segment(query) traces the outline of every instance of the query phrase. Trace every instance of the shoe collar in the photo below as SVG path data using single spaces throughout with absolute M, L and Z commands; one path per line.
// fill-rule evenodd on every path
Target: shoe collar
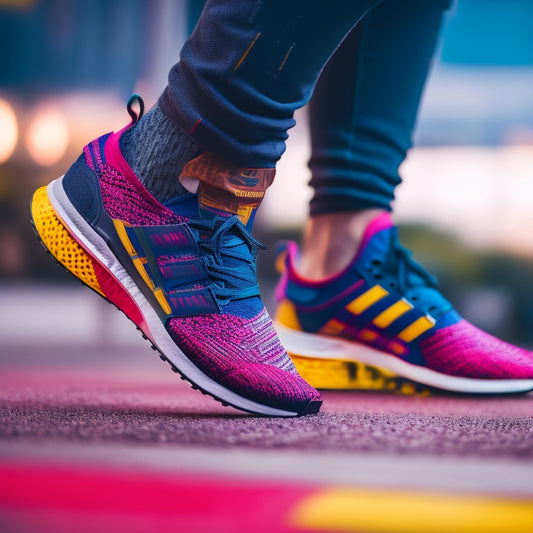
M 357 261 L 363 253 L 371 240 L 378 232 L 396 227 L 389 212 L 384 212 L 374 218 L 367 226 L 363 235 L 361 242 L 353 260 L 347 268 L 351 267 L 353 263 Z
M 326 286 L 346 275 L 348 271 L 352 270 L 354 265 L 359 259 L 367 247 L 369 243 L 376 234 L 382 231 L 394 228 L 395 226 L 390 213 L 384 212 L 374 218 L 367 226 L 358 249 L 352 261 L 342 270 L 332 275 L 319 280 L 310 280 L 304 277 L 299 274 L 297 268 L 299 252 L 298 247 L 293 241 L 286 243 L 286 249 L 287 255 L 286 259 L 287 263 L 287 270 L 290 277 L 298 281 L 299 285 L 306 285 L 314 287 Z

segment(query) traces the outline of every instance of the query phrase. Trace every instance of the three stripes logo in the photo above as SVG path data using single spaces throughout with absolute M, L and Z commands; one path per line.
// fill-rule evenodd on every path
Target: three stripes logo
M 403 343 L 408 344 L 433 328 L 436 322 L 432 316 L 427 314 L 415 318 L 396 335 L 396 339 L 403 342 L 392 341 L 388 347 L 400 354 L 406 352 Z M 359 316 L 391 293 L 379 285 L 374 285 L 348 303 L 344 308 L 354 316 Z M 401 298 L 377 314 L 371 321 L 372 326 L 384 330 L 413 309 L 413 305 L 405 298 Z M 320 330 L 324 333 L 339 334 L 347 325 L 336 319 L 332 319 Z M 359 339 L 370 342 L 378 338 L 379 334 L 370 329 L 363 329 L 359 335 Z

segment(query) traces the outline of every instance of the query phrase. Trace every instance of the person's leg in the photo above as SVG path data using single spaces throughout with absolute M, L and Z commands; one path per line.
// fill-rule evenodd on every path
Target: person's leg
M 170 71 L 169 84 L 159 101 L 162 111 L 181 127 L 191 134 L 205 149 L 222 155 L 236 165 L 248 167 L 273 168 L 285 149 L 286 132 L 294 125 L 293 113 L 309 100 L 315 84 L 324 65 L 348 32 L 365 13 L 381 0 L 333 0 L 329 2 L 296 0 L 289 2 L 282 0 L 239 2 L 231 0 L 206 3 L 198 24 L 182 50 L 180 60 Z
M 366 15 L 348 36 L 326 66 L 316 86 L 310 105 L 310 125 L 312 153 L 309 165 L 314 193 L 310 203 L 310 214 L 305 227 L 301 266 L 301 273 L 311 278 L 320 278 L 341 270 L 351 261 L 368 222 L 378 210 L 390 211 L 395 188 L 400 182 L 398 169 L 412 143 L 412 135 L 423 89 L 431 62 L 448 0 L 409 0 L 397 2 L 387 0 Z
M 284 150 L 287 130 L 294 125 L 293 112 L 308 100 L 321 69 L 344 36 L 363 14 L 381 0 L 360 0 L 348 3 L 336 0 L 326 6 L 321 2 L 239 2 L 227 1 L 206 3 L 195 29 L 183 48 L 180 61 L 169 72 L 169 84 L 156 105 L 140 122 L 123 135 L 121 142 L 124 155 L 140 179 L 159 200 L 165 201 L 182 192 L 183 188 L 176 179 L 186 162 L 205 151 L 213 152 L 239 166 L 273 168 Z
M 281 344 L 259 296 L 255 262 L 258 245 L 250 233 L 255 211 L 273 178 L 275 164 L 283 151 L 288 128 L 293 125 L 293 111 L 307 101 L 322 67 L 344 36 L 376 0 L 339 1 L 251 2 L 220 0 L 208 2 L 191 38 L 184 47 L 181 61 L 171 70 L 168 87 L 158 103 L 145 117 L 119 132 L 105 135 L 87 145 L 82 155 L 64 176 L 35 192 L 31 213 L 39 235 L 52 254 L 82 281 L 123 310 L 131 318 L 170 364 L 196 387 L 227 403 L 251 412 L 271 415 L 292 416 L 316 412 L 321 404 L 320 395 L 299 376 Z
M 442 0 L 407 0 L 400 2 L 386 1 L 372 10 L 342 44 L 323 72 L 313 95 L 311 110 L 312 154 L 310 165 L 315 193 L 310 206 L 310 217 L 305 228 L 303 253 L 300 258 L 295 244 L 289 244 L 280 265 L 285 272 L 278 287 L 278 330 L 283 343 L 305 378 L 316 387 L 335 388 L 363 387 L 388 389 L 402 386 L 406 378 L 421 384 L 448 390 L 475 393 L 500 393 L 523 392 L 533 390 L 533 354 L 492 337 L 462 319 L 440 292 L 435 281 L 399 243 L 397 232 L 389 213 L 398 179 L 398 168 L 409 148 L 420 97 L 434 48 L 445 4 Z

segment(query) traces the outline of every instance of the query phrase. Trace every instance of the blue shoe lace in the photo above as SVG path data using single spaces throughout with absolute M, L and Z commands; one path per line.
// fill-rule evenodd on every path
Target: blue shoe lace
M 206 269 L 212 281 L 212 289 L 219 303 L 224 305 L 233 300 L 259 296 L 259 287 L 257 282 L 256 263 L 257 252 L 259 248 L 264 248 L 246 229 L 236 215 L 228 218 L 218 217 L 208 220 L 189 220 L 188 225 L 194 232 L 205 262 Z
M 368 271 L 384 286 L 396 290 L 402 294 L 409 300 L 415 302 L 428 313 L 434 316 L 439 316 L 452 309 L 451 304 L 439 293 L 437 280 L 412 258 L 413 253 L 401 245 L 399 241 L 397 228 L 390 228 L 390 241 L 387 255 L 373 257 L 366 266 Z

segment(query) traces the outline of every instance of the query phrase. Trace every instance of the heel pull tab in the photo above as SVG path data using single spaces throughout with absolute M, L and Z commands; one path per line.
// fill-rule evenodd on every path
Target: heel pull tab
M 139 121 L 142 117 L 144 113 L 144 102 L 142 98 L 139 94 L 135 93 L 128 99 L 127 105 L 127 109 L 128 113 L 132 119 L 132 125 Z M 139 115 L 134 111 L 133 106 L 136 101 L 139 106 Z

